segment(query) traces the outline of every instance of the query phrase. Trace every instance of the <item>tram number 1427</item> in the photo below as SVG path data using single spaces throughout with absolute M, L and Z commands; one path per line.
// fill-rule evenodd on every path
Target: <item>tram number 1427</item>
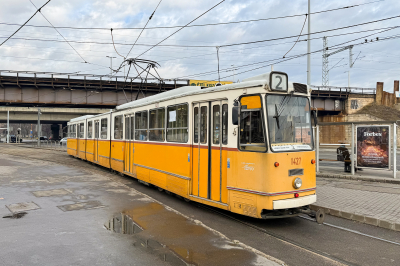
M 291 158 L 291 165 L 300 165 L 301 163 L 301 157 L 296 157 L 298 158 Z

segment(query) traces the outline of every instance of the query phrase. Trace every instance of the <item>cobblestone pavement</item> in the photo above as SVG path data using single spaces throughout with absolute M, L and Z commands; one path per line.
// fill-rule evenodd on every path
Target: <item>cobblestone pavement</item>
M 396 230 L 400 230 L 400 184 L 391 184 L 374 182 L 351 180 L 336 179 L 330 178 L 317 178 L 317 201 L 316 206 L 326 208 L 328 213 L 334 215 L 390 229 Z

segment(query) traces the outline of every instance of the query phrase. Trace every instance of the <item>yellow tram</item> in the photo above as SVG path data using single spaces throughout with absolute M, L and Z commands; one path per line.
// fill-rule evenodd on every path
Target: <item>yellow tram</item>
M 316 201 L 316 172 L 310 101 L 311 90 L 307 85 L 289 82 L 287 74 L 280 72 L 272 72 L 243 80 L 239 83 L 213 87 L 186 86 L 124 104 L 107 113 L 73 119 L 68 124 L 68 154 L 103 166 L 135 178 L 144 183 L 152 184 L 190 200 L 249 216 L 263 219 L 293 216 L 303 213 L 312 214 L 308 206 Z M 316 218 L 323 219 L 323 213 L 319 213 Z

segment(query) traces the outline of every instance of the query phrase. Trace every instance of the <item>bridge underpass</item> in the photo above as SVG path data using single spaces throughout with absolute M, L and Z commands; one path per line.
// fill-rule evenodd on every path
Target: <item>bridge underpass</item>
M 59 130 L 61 124 L 61 128 L 66 128 L 67 122 L 72 119 L 80 116 L 87 115 L 93 115 L 107 112 L 111 109 L 101 108 L 78 108 L 44 107 L 10 107 L 0 106 L 0 123 L 7 123 L 8 110 L 9 112 L 9 120 L 10 124 L 18 123 L 19 124 L 37 124 L 38 120 L 38 108 L 41 112 L 40 119 L 41 124 L 51 124 L 51 127 L 53 136 L 59 136 Z

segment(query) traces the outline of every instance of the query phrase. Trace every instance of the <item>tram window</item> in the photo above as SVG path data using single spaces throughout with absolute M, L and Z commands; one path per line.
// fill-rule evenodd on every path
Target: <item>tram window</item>
M 92 134 L 93 128 L 92 123 L 93 123 L 92 121 L 88 121 L 88 127 L 87 138 L 90 139 L 92 138 Z
M 67 135 L 70 139 L 72 137 L 71 134 L 71 125 L 68 125 L 67 130 L 68 130 Z
M 228 143 L 228 105 L 226 104 L 225 103 L 222 107 L 222 144 L 227 145 Z
M 76 131 L 77 127 L 76 129 L 76 124 L 72 125 L 72 133 L 74 138 L 78 137 L 77 136 Z
M 114 117 L 114 139 L 122 139 L 123 137 L 123 120 L 122 115 L 121 115 Z
M 264 129 L 261 108 L 261 98 L 258 96 L 248 96 L 241 99 L 240 126 L 239 144 L 240 150 L 249 151 L 253 151 L 266 152 L 266 146 L 264 134 Z
M 134 138 L 134 118 L 133 114 L 130 118 L 130 139 L 133 140 Z
M 79 138 L 84 138 L 84 123 L 80 123 L 79 126 Z
M 200 143 L 204 143 L 203 144 L 207 143 L 207 120 L 207 106 L 202 106 L 200 112 L 201 110 L 200 117 Z
M 107 139 L 107 126 L 108 128 L 107 118 L 103 118 L 105 119 L 101 119 L 101 139 Z
M 167 110 L 168 121 L 167 126 L 167 141 L 172 142 L 181 142 L 186 143 L 188 140 L 188 104 L 182 104 L 168 107 Z
M 194 143 L 198 143 L 199 121 L 199 116 L 198 107 L 195 107 L 194 110 Z
M 95 134 L 94 135 L 97 140 L 99 137 L 99 121 L 97 121 L 99 120 L 95 121 Z
M 129 130 L 130 123 L 129 122 L 129 116 L 125 116 L 125 139 L 128 140 L 130 139 Z
M 164 141 L 165 139 L 164 135 L 165 131 L 165 109 L 163 108 L 159 108 L 161 109 L 156 109 L 150 110 L 149 119 L 149 140 L 152 141 Z
M 147 116 L 147 111 L 143 111 L 145 112 L 140 112 L 135 114 L 135 140 L 138 140 L 147 141 L 147 129 L 148 131 L 147 124 L 148 123 Z
M 213 144 L 219 144 L 220 140 L 220 106 L 218 105 L 214 105 L 213 108 Z

